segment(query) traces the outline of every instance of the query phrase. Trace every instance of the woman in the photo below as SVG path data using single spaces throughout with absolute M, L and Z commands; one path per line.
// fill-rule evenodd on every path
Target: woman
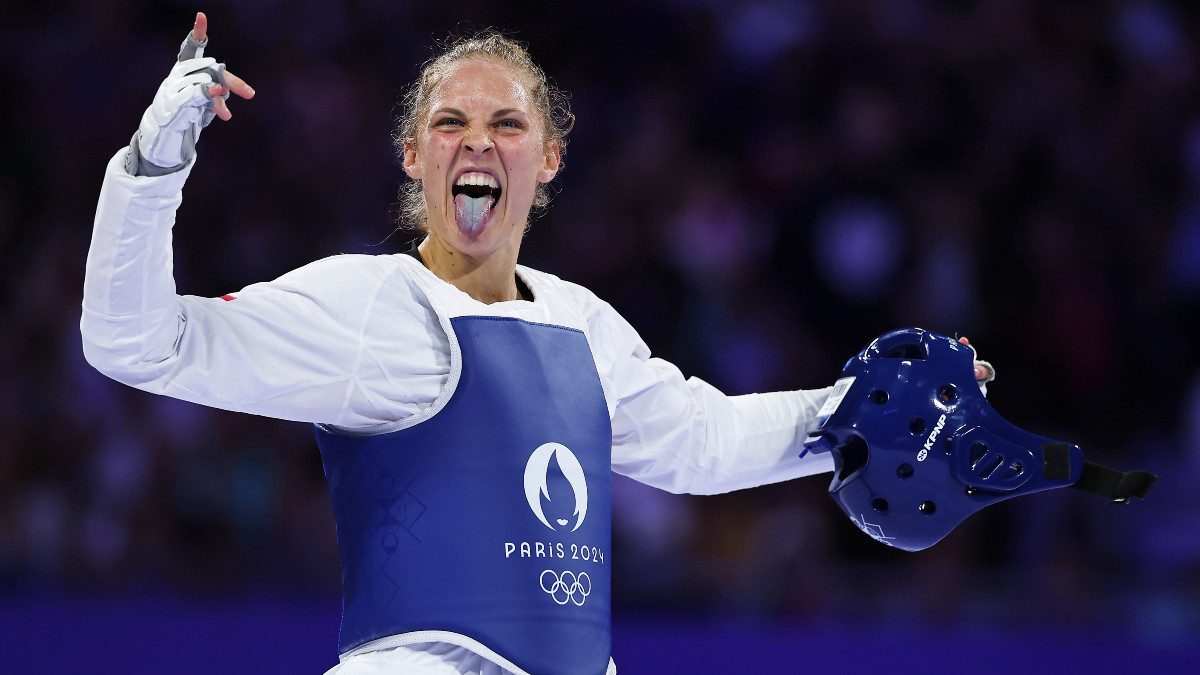
M 138 388 L 220 408 L 315 423 L 337 518 L 346 596 L 337 673 L 610 673 L 610 470 L 673 492 L 718 493 L 829 471 L 827 456 L 796 457 L 828 389 L 728 397 L 651 355 L 637 333 L 609 306 L 582 287 L 516 264 L 531 210 L 545 204 L 545 186 L 560 170 L 568 122 L 544 76 L 521 46 L 496 34 L 460 41 L 427 65 L 412 91 L 396 141 L 412 184 L 406 205 L 427 236 L 407 255 L 337 255 L 221 299 L 177 296 L 171 274 L 170 230 L 185 180 L 195 164 L 194 143 L 210 118 L 231 119 L 225 96 L 253 97 L 253 88 L 202 54 L 207 41 L 207 20 L 202 13 L 131 143 L 108 164 L 89 255 L 81 326 L 87 359 L 103 373 Z

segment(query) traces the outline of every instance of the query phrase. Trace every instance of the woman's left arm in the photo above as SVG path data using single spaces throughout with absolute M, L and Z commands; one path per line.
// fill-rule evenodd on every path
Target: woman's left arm
M 588 293 L 583 301 L 596 360 L 610 403 L 613 432 L 613 471 L 642 482 L 674 493 L 717 494 L 830 471 L 834 468 L 829 455 L 799 455 L 808 431 L 815 423 L 816 415 L 829 393 L 830 388 L 732 396 L 727 396 L 699 378 L 685 378 L 675 365 L 654 357 L 634 329 L 609 305 Z
M 816 424 L 817 414 L 833 388 L 727 396 L 700 378 L 685 378 L 675 365 L 654 357 L 635 330 L 612 307 L 589 294 L 585 305 L 596 361 L 610 401 L 613 435 L 613 471 L 647 484 L 675 493 L 717 494 L 834 471 L 832 453 L 810 453 L 799 457 L 808 433 Z M 990 364 L 976 360 L 976 375 L 983 390 L 995 374 Z
M 774 483 L 833 470 L 832 455 L 800 454 L 809 429 L 815 425 L 816 414 L 828 396 L 831 388 L 728 396 L 697 377 L 685 379 L 673 364 L 635 352 L 614 370 L 613 380 L 619 396 L 613 418 L 613 471 L 675 493 L 716 494 Z

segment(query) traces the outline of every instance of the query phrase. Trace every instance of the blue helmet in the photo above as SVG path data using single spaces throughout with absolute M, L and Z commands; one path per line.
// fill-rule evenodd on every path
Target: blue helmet
M 1072 486 L 1106 496 L 1115 503 L 1127 503 L 1133 497 L 1142 498 L 1157 477 L 1143 471 L 1121 472 L 1085 461 L 1080 447 L 1029 433 L 1002 419 L 985 399 L 974 377 L 974 350 L 948 337 L 913 327 L 881 335 L 847 363 L 801 452 L 832 452 L 836 469 L 828 492 L 862 531 L 884 544 L 913 552 L 936 544 L 972 513 L 1002 500 L 1048 489 Z

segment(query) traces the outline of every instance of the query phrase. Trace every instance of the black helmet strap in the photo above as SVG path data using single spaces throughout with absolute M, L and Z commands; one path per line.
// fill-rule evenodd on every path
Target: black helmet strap
M 1124 472 L 1089 461 L 1085 460 L 1079 480 L 1075 483 L 1071 487 L 1102 496 L 1108 499 L 1114 504 L 1128 504 L 1133 498 L 1142 499 L 1157 479 L 1156 475 L 1146 471 L 1136 470 Z

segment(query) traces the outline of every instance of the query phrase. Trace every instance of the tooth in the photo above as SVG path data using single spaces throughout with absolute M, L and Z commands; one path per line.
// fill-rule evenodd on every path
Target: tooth
M 495 177 L 485 172 L 471 172 L 462 175 L 455 182 L 455 186 L 486 186 L 493 189 L 499 188 L 499 184 Z

